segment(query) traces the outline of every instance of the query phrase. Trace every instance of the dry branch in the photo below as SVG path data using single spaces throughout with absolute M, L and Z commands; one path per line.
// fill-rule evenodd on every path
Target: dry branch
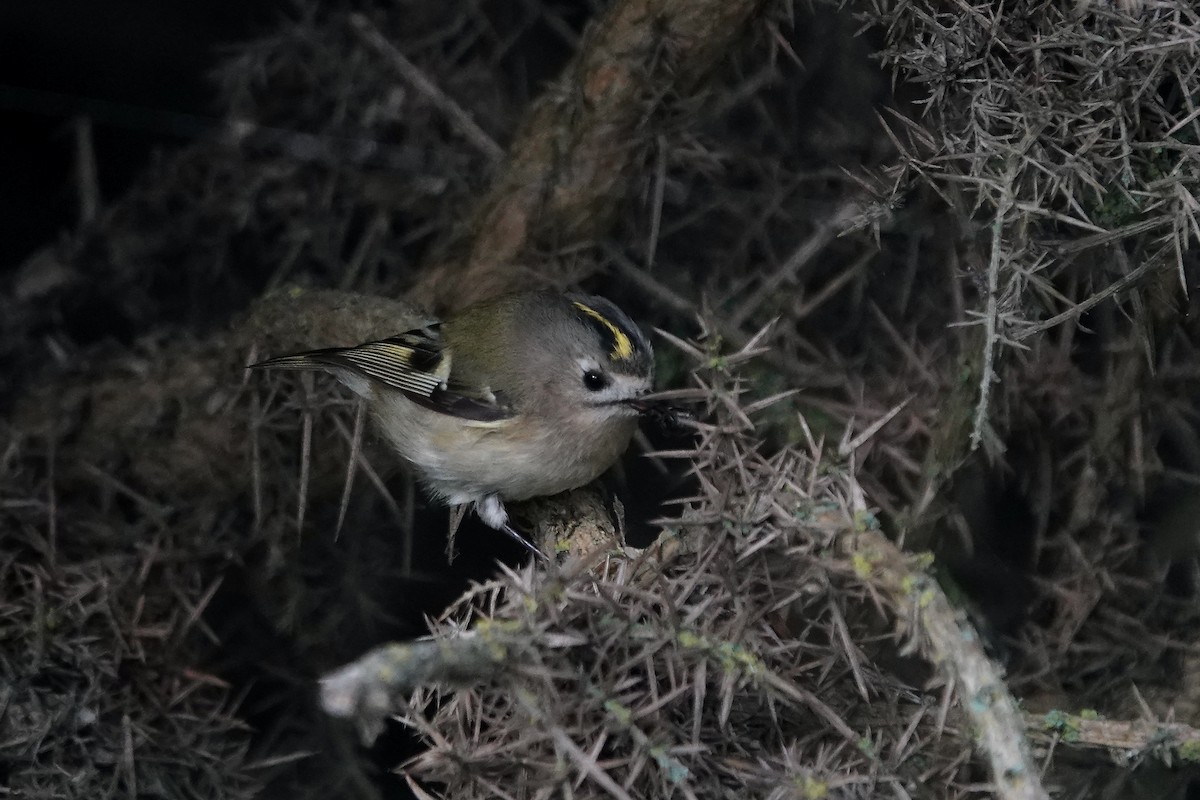
M 481 200 L 461 244 L 463 253 L 427 271 L 413 296 L 439 307 L 454 307 L 522 284 L 528 278 L 513 266 L 535 246 L 557 242 L 578 243 L 595 238 L 609 228 L 646 141 L 646 122 L 665 97 L 689 87 L 720 58 L 763 4 L 763 0 L 700 0 L 684 3 L 667 0 L 625 0 L 614 5 L 584 37 L 583 44 L 560 77 L 528 111 L 510 147 L 509 158 Z
M 1006 800 L 1046 800 L 1049 796 L 1041 784 L 1039 770 L 1031 758 L 1025 736 L 1023 720 L 998 668 L 985 653 L 981 639 L 961 612 L 954 608 L 935 580 L 923 572 L 908 566 L 910 559 L 877 530 L 865 530 L 842 541 L 851 541 L 856 569 L 885 592 L 902 625 L 908 625 L 923 650 L 954 689 L 966 714 L 972 719 L 980 754 L 988 761 L 997 796 Z
M 353 719 L 365 743 L 372 743 L 381 731 L 386 718 L 399 712 L 404 707 L 404 694 L 422 685 L 470 686 L 495 677 L 512 653 L 513 645 L 528 646 L 527 632 L 519 630 L 520 636 L 506 635 L 513 632 L 511 626 L 490 626 L 472 630 L 448 639 L 424 639 L 412 642 L 388 644 L 375 649 L 323 678 L 321 682 L 321 703 L 326 712 L 336 717 Z
M 1006 800 L 1044 800 L 1049 796 L 1041 785 L 1038 767 L 1032 762 L 1025 734 L 1030 722 L 1020 714 L 998 670 L 983 651 L 981 641 L 968 622 L 955 610 L 936 582 L 919 569 L 910 567 L 911 559 L 875 530 L 856 531 L 843 526 L 836 537 L 850 550 L 858 576 L 883 590 L 902 625 L 910 626 L 913 635 L 960 698 L 962 710 L 972 721 L 980 754 L 989 764 L 997 797 Z M 322 703 L 331 715 L 353 719 L 368 741 L 380 731 L 385 716 L 400 713 L 407 705 L 405 693 L 421 686 L 463 688 L 499 681 L 526 662 L 540 660 L 531 654 L 543 648 L 527 621 L 502 618 L 484 620 L 469 630 L 446 638 L 383 646 L 323 678 Z M 825 722 L 852 739 L 854 734 L 831 712 Z M 1040 720 L 1029 730 L 1046 731 L 1046 723 Z M 823 523 L 837 525 L 835 513 Z M 1177 725 L 1180 737 L 1190 729 Z M 1174 741 L 1181 745 L 1189 736 Z
M 362 14 L 352 14 L 350 18 L 351 25 L 367 44 L 390 61 L 398 73 L 427 98 L 448 117 L 458 132 L 490 160 L 497 161 L 503 157 L 504 151 L 474 120 L 471 115 L 437 86 L 434 82 L 383 36 L 381 32 Z
M 1064 746 L 1076 750 L 1088 751 L 1125 763 L 1133 764 L 1146 755 L 1157 757 L 1170 767 L 1176 759 L 1186 762 L 1195 762 L 1200 756 L 1200 730 L 1188 724 L 1151 721 L 1136 721 L 1103 719 L 1092 713 L 1069 714 L 1061 711 L 1052 711 L 1042 715 L 1024 713 L 1023 717 L 1030 741 L 1036 746 L 1046 748 Z

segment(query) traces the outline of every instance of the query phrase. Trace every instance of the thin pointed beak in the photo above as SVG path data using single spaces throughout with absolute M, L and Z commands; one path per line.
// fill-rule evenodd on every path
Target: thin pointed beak
M 646 398 L 637 397 L 620 401 L 625 405 L 634 409 L 640 414 L 645 414 L 652 410 L 658 404 L 654 401 Z
M 651 396 L 647 397 L 632 398 L 623 402 L 638 413 L 640 417 L 666 429 L 679 429 L 688 427 L 688 423 L 695 421 L 695 415 L 691 410 Z

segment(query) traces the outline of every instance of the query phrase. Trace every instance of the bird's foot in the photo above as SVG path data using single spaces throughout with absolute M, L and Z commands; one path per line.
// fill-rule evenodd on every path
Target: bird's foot
M 548 557 L 536 546 L 510 524 L 508 514 L 501 499 L 497 495 L 492 494 L 474 502 L 474 508 L 477 515 L 485 524 L 494 529 L 503 532 L 539 559 L 543 561 L 549 561 Z

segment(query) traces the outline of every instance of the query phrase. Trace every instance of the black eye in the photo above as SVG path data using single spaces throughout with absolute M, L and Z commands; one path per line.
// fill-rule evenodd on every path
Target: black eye
M 599 391 L 607 387 L 609 382 L 605 375 L 595 370 L 588 370 L 583 375 L 583 382 L 586 389 L 593 392 Z

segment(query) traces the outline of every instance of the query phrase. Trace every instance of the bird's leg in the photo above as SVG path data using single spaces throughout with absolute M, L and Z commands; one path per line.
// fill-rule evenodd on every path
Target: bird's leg
M 527 539 L 509 523 L 507 512 L 501 499 L 495 494 L 490 494 L 475 502 L 474 506 L 476 513 L 483 522 L 490 527 L 506 534 L 542 561 L 549 561 L 546 555 L 535 545 Z
M 548 562 L 549 558 L 534 544 L 527 539 L 524 535 L 509 524 L 507 523 L 499 530 L 501 530 L 530 552 L 537 559 L 544 562 Z

